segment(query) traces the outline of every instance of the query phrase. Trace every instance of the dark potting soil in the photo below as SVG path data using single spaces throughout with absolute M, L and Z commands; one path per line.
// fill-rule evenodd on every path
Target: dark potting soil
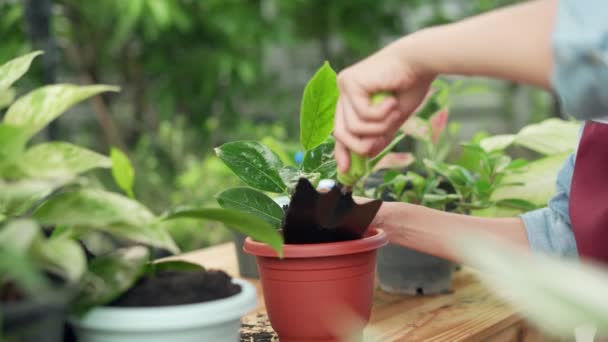
M 199 303 L 229 297 L 236 294 L 242 290 L 239 284 L 233 284 L 230 276 L 224 272 L 219 270 L 207 270 L 205 271 L 162 271 L 152 275 L 146 276 L 139 280 L 133 287 L 120 297 L 109 304 L 109 306 L 128 307 L 141 307 L 164 306 Z

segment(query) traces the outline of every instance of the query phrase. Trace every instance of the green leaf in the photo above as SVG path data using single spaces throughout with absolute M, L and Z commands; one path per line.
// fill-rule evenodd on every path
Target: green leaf
M 0 249 L 9 249 L 9 248 L 21 253 L 27 253 L 32 246 L 41 236 L 40 228 L 34 220 L 19 219 L 11 221 L 3 226 L 0 230 Z
M 77 227 L 81 230 L 96 230 L 106 232 L 118 237 L 153 246 L 166 249 L 174 253 L 179 253 L 178 248 L 163 224 L 159 222 L 150 210 L 138 202 L 118 194 L 96 189 L 82 189 L 74 191 L 67 192 L 51 197 L 35 210 L 33 216 L 45 224 L 54 225 L 67 225 Z
M 227 209 L 235 209 L 250 213 L 262 219 L 270 224 L 275 228 L 279 228 L 281 224 L 284 213 L 282 208 L 273 200 L 263 193 L 254 189 L 243 187 L 239 187 L 226 190 L 219 194 L 216 199 L 221 207 Z
M 393 139 L 390 144 L 386 146 L 384 150 L 382 151 L 376 156 L 369 161 L 368 164 L 369 169 L 372 170 L 382 158 L 392 151 L 393 148 L 406 137 L 405 133 L 401 132 L 396 136 Z
M 118 91 L 120 88 L 103 85 L 81 86 L 66 84 L 59 84 L 41 87 L 20 98 L 9 107 L 4 118 L 4 123 L 25 127 L 28 133 L 29 138 L 41 130 L 52 121 L 73 105 L 85 99 L 103 92 L 112 91 Z
M 479 276 L 494 292 L 513 306 L 523 316 L 544 332 L 552 336 L 572 339 L 574 329 L 584 326 L 595 326 L 598 336 L 608 336 L 608 298 L 606 290 L 608 283 L 608 273 L 605 268 L 584 261 L 561 258 L 540 254 L 531 254 L 497 239 L 481 236 L 469 235 L 456 238 L 451 241 L 454 252 L 461 257 L 463 261 L 479 270 Z
M 27 141 L 27 132 L 21 127 L 0 123 L 0 172 L 5 173 L 7 169 L 13 166 L 12 162 L 18 158 L 24 151 Z
M 516 144 L 548 156 L 568 152 L 573 152 L 576 147 L 579 137 L 581 124 L 578 122 L 568 121 L 552 118 L 537 124 L 528 125 L 520 130 L 516 137 Z
M 51 142 L 37 145 L 27 150 L 19 162 L 20 169 L 24 171 L 30 176 L 42 179 L 47 179 L 67 177 L 72 177 L 95 168 L 108 168 L 112 165 L 110 159 L 105 156 L 69 143 L 63 142 Z
M 7 88 L 9 89 L 0 90 L 0 109 L 3 109 L 9 106 L 14 100 L 16 96 L 16 92 L 14 88 Z
M 496 205 L 500 207 L 504 207 L 508 208 L 517 209 L 523 211 L 529 211 L 534 210 L 538 208 L 538 206 L 533 203 L 530 202 L 522 199 L 503 199 L 496 202 Z
M 423 106 L 420 110 L 415 113 L 415 116 L 422 119 L 427 120 L 436 112 L 441 109 L 438 99 L 442 92 L 440 91 L 435 91 L 425 102 Z
M 117 298 L 134 285 L 141 276 L 145 273 L 150 256 L 148 250 L 140 245 L 126 249 L 120 249 L 111 254 L 95 258 L 90 263 L 88 267 L 88 271 L 83 279 L 82 284 L 81 291 L 74 302 L 72 308 L 77 314 L 84 314 L 88 310 L 94 307 L 106 304 Z
M 294 159 L 290 157 L 288 153 L 285 148 L 285 143 L 274 138 L 269 136 L 265 136 L 261 141 L 262 144 L 266 146 L 276 154 L 284 165 L 292 166 L 296 166 Z
M 4 182 L 0 179 L 0 213 L 9 216 L 18 216 L 23 214 L 39 201 L 50 194 L 56 189 L 68 183 L 72 178 L 63 179 L 43 180 L 25 180 L 14 182 Z
M 48 289 L 49 285 L 38 264 L 28 255 L 11 248 L 0 248 L 0 286 L 9 281 L 14 283 L 31 298 Z
M 543 158 L 528 163 L 525 169 L 520 172 L 506 174 L 502 181 L 503 184 L 519 184 L 521 185 L 501 186 L 492 194 L 491 199 L 495 201 L 503 199 L 515 198 L 524 200 L 533 203 L 537 206 L 544 206 L 555 193 L 555 184 L 559 170 L 563 166 L 564 162 L 570 155 L 570 153 L 565 153 Z
M 146 274 L 154 274 L 158 272 L 169 271 L 187 271 L 198 272 L 206 270 L 202 265 L 179 260 L 170 260 L 168 261 L 164 261 L 149 263 L 147 267 Z
M 224 224 L 229 228 L 249 236 L 258 241 L 269 245 L 282 257 L 283 238 L 275 228 L 271 224 L 252 214 L 233 209 L 206 208 L 202 209 L 186 209 L 177 210 L 167 215 L 166 220 L 181 218 L 204 219 L 217 221 Z
M 484 150 L 488 152 L 497 151 L 503 150 L 510 146 L 515 141 L 516 135 L 496 135 L 491 137 L 485 138 L 480 141 L 480 145 Z
M 67 238 L 57 238 L 45 239 L 40 228 L 35 221 L 29 220 L 14 220 L 3 227 L 0 231 L 0 249 L 10 249 L 22 253 L 27 254 L 39 265 L 46 270 L 58 275 L 71 282 L 77 281 L 84 272 L 86 268 L 86 258 L 82 249 L 76 242 Z
M 259 190 L 280 193 L 284 192 L 286 186 L 279 175 L 279 171 L 283 166 L 280 160 L 269 148 L 257 142 L 251 141 L 238 141 L 225 144 L 215 149 L 216 155 L 242 180 L 248 185 Z
M 41 262 L 47 270 L 60 276 L 73 284 L 78 281 L 86 271 L 86 256 L 84 251 L 78 243 L 66 236 L 55 237 L 40 242 L 33 248 L 33 252 L 37 259 L 41 260 Z
M 333 129 L 334 116 L 339 93 L 336 78 L 336 73 L 326 61 L 307 84 L 304 90 L 301 106 L 300 119 L 300 141 L 305 150 L 310 150 L 324 142 L 328 137 Z
M 2 92 L 9 88 L 12 84 L 24 75 L 28 70 L 34 58 L 43 53 L 42 51 L 36 51 L 31 53 L 30 53 L 14 59 L 0 66 L 0 92 Z
M 129 159 L 123 152 L 116 148 L 112 148 L 111 153 L 112 175 L 117 185 L 124 191 L 125 191 L 130 198 L 134 198 L 133 188 L 134 178 L 134 169 Z
M 306 172 L 313 173 L 319 173 L 321 179 L 333 179 L 336 175 L 336 162 L 333 155 L 335 144 L 335 140 L 331 139 L 327 141 L 310 150 L 306 151 L 301 165 L 301 169 Z

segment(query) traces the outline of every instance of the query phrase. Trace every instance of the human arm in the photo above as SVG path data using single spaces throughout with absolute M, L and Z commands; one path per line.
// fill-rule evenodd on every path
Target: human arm
M 398 202 L 384 202 L 381 207 L 372 225 L 383 229 L 388 235 L 391 242 L 428 254 L 455 261 L 460 262 L 452 253 L 448 236 L 461 236 L 467 234 L 489 234 L 511 242 L 528 250 L 527 235 L 523 221 L 519 218 L 484 218 L 446 212 L 417 205 Z

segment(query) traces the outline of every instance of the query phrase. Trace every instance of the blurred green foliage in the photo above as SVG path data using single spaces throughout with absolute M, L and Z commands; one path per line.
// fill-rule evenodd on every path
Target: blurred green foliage
M 79 115 L 78 106 L 59 121 L 55 132 L 46 132 L 36 137 L 41 140 L 55 136 L 108 154 L 110 146 L 117 146 L 134 161 L 137 177 L 134 188 L 136 197 L 157 212 L 178 204 L 204 205 L 215 203 L 214 196 L 224 188 L 240 185 L 228 169 L 212 154 L 213 148 L 227 141 L 243 139 L 260 140 L 277 145 L 284 144 L 281 157 L 285 164 L 297 151 L 299 101 L 305 83 L 322 61 L 328 60 L 337 71 L 371 53 L 391 40 L 423 27 L 445 23 L 514 2 L 509 0 L 448 1 L 432 0 L 363 0 L 341 1 L 301 0 L 114 0 L 92 1 L 68 0 L 0 0 L 0 63 L 34 49 L 56 48 L 42 56 L 44 63 L 38 64 L 16 90 L 21 93 L 51 79 L 83 84 L 104 83 L 121 85 L 122 93 L 97 96 L 88 105 L 96 113 L 95 117 Z M 227 238 L 225 229 L 201 229 L 200 223 L 182 222 L 172 230 L 181 248 L 186 250 L 217 242 Z M 49 5 L 50 26 L 48 35 L 31 13 L 43 11 L 45 3 Z M 535 120 L 542 119 L 541 110 L 534 112 Z M 111 183 L 101 176 L 102 183 Z

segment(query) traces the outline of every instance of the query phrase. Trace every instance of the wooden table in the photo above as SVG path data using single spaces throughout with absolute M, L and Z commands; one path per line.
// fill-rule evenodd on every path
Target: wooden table
M 377 289 L 375 293 L 371 320 L 365 331 L 365 342 L 372 341 L 384 342 L 389 341 L 513 341 L 547 341 L 535 330 L 530 328 L 507 306 L 494 297 L 477 279 L 472 269 L 464 268 L 454 274 L 454 290 L 451 294 L 421 297 L 392 295 Z M 227 243 L 181 255 L 180 259 L 202 264 L 207 268 L 221 269 L 233 276 L 239 276 L 235 249 L 233 243 Z M 244 327 L 259 332 L 257 336 L 266 335 L 264 339 L 257 338 L 256 341 L 278 341 L 267 320 L 261 288 L 258 280 L 249 279 L 258 289 L 258 308 L 243 319 Z

